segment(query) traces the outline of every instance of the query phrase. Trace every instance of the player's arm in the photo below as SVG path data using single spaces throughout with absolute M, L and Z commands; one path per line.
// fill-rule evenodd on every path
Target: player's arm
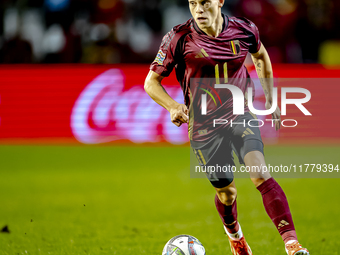
M 266 103 L 265 105 L 266 109 L 270 109 L 272 105 L 273 101 L 272 94 L 273 96 L 273 72 L 271 62 L 268 53 L 262 43 L 261 46 L 258 52 L 256 53 L 251 54 L 256 70 L 266 97 Z M 280 128 L 281 124 L 281 115 L 279 107 L 277 107 L 275 111 L 271 114 L 273 119 L 277 119 L 277 121 L 275 121 L 275 127 L 277 131 Z
M 150 70 L 146 78 L 144 85 L 144 89 L 153 100 L 160 105 L 169 111 L 172 122 L 178 127 L 182 125 L 182 123 L 188 123 L 188 109 L 184 104 L 180 104 L 173 99 L 169 95 L 161 84 L 161 82 L 164 77 Z

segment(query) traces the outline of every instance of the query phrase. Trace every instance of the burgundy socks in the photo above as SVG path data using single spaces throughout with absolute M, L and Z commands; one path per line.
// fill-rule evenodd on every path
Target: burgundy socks
M 256 188 L 261 192 L 265 209 L 267 213 L 271 219 L 278 230 L 283 239 L 285 243 L 291 240 L 297 240 L 297 238 L 295 230 L 294 225 L 290 211 L 286 196 L 279 184 L 271 177 Z
M 217 210 L 224 225 L 226 229 L 230 234 L 237 233 L 239 230 L 239 225 L 237 221 L 237 210 L 236 199 L 233 204 L 229 206 L 224 205 L 219 199 L 217 195 L 215 195 L 215 203 Z
M 257 188 L 261 193 L 263 199 L 263 203 L 266 211 L 269 216 L 278 230 L 284 242 L 286 243 L 291 240 L 297 240 L 297 238 L 292 218 L 286 196 L 279 184 L 272 178 L 270 178 L 257 187 Z M 238 232 L 242 233 L 239 224 L 237 220 L 237 205 L 235 200 L 233 204 L 229 206 L 224 205 L 219 199 L 217 195 L 215 197 L 215 203 L 217 210 L 224 225 L 228 233 L 227 234 L 231 237 Z

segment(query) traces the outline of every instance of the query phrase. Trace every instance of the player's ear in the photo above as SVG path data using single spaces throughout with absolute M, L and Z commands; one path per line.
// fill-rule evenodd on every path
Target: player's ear
M 225 0 L 218 0 L 219 3 L 218 4 L 219 7 L 222 8 L 224 4 Z

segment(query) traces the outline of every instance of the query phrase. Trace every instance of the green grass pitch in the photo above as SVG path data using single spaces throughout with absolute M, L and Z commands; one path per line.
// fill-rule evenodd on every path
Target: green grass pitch
M 198 238 L 205 245 L 207 255 L 231 254 L 227 239 L 224 235 L 222 225 L 214 205 L 214 190 L 206 179 L 190 179 L 189 164 L 189 147 L 97 146 L 0 146 L 0 229 L 7 225 L 10 233 L 0 232 L 0 254 L 119 254 L 124 255 L 149 254 L 160 255 L 164 245 L 171 237 L 180 234 L 189 234 Z M 340 254 L 340 198 L 340 179 L 303 179 L 281 178 L 278 180 L 287 195 L 300 242 L 310 250 L 311 254 L 327 255 L 332 254 Z M 265 212 L 260 195 L 249 179 L 236 179 L 238 190 L 238 210 L 240 223 L 254 254 L 285 254 L 282 240 Z M 317 160 L 321 163 L 339 164 L 340 149 L 336 146 L 330 147 L 319 147 L 267 146 L 265 151 L 267 162 L 278 164 L 293 162 L 302 164 Z

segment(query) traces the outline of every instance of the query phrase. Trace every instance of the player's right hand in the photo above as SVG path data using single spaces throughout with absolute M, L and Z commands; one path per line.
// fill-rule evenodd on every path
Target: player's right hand
M 178 105 L 171 109 L 170 110 L 170 115 L 172 123 L 173 123 L 178 127 L 180 127 L 183 123 L 187 123 L 189 119 L 188 114 L 188 110 L 186 106 L 187 105 L 182 104 L 178 104 Z

